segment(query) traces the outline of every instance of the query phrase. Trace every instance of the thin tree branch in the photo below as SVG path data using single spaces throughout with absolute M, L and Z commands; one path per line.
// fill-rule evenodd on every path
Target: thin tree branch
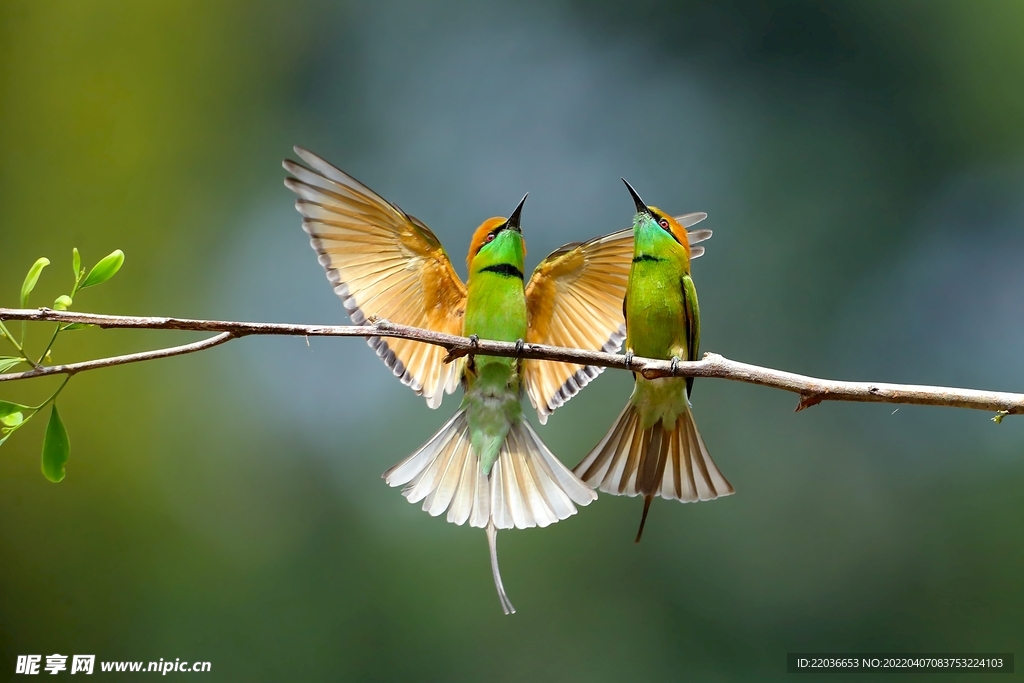
M 0 382 L 5 381 L 27 379 L 52 375 L 73 375 L 83 371 L 187 354 L 208 349 L 227 342 L 238 337 L 233 332 L 224 332 L 215 336 L 193 343 L 151 351 L 105 358 L 68 364 L 49 366 L 41 366 L 25 372 L 0 374 Z
M 201 320 L 161 317 L 112 316 L 47 309 L 0 309 L 0 321 L 9 320 L 91 324 L 104 328 L 165 329 L 219 332 L 216 336 L 199 342 L 160 350 L 0 375 L 0 382 L 54 374 L 72 374 L 86 370 L 195 352 L 241 337 L 253 335 L 380 337 L 402 338 L 441 346 L 449 350 L 447 361 L 470 354 L 476 354 L 567 362 L 630 370 L 650 379 L 671 376 L 689 376 L 727 379 L 790 391 L 799 395 L 798 411 L 825 401 L 843 401 L 944 406 L 997 412 L 999 416 L 1024 413 L 1024 394 L 943 387 L 866 382 L 836 381 L 805 376 L 730 360 L 709 352 L 699 361 L 673 363 L 668 361 L 527 343 L 518 348 L 515 343 L 479 340 L 381 321 L 361 326 L 336 326 Z

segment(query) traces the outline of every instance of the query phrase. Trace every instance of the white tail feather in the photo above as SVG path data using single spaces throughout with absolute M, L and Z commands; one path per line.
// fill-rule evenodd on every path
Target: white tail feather
M 599 490 L 616 495 L 636 496 L 643 495 L 645 499 L 644 513 L 637 539 L 639 541 L 650 502 L 655 496 L 687 502 L 705 501 L 732 494 L 734 490 L 714 463 L 697 429 L 689 410 L 682 411 L 671 426 L 659 421 L 646 430 L 642 430 L 639 412 L 633 403 L 629 403 L 608 432 L 597 445 L 573 470 L 581 479 Z
M 503 610 L 506 615 L 515 613 L 516 611 L 506 594 L 500 572 L 497 554 L 496 539 L 497 530 L 493 523 L 488 523 L 486 528 L 493 579 L 496 587 Z
M 447 511 L 447 521 L 460 525 L 469 522 L 470 526 L 487 529 L 495 584 L 506 613 L 514 612 L 502 585 L 497 562 L 495 534 L 497 529 L 544 527 L 575 514 L 577 505 L 586 505 L 596 499 L 596 493 L 578 478 L 550 452 L 528 422 L 520 419 L 511 426 L 489 475 L 484 475 L 477 455 L 471 447 L 468 418 L 464 409 L 460 409 L 435 435 L 413 454 L 384 473 L 383 478 L 392 487 L 403 486 L 403 495 L 412 503 L 423 501 L 423 510 L 436 517 Z

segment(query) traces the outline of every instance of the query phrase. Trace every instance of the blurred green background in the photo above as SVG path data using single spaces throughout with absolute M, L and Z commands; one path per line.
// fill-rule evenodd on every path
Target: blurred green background
M 73 245 L 90 264 L 117 247 L 127 252 L 125 267 L 110 284 L 80 294 L 75 308 L 95 312 L 323 323 L 348 322 L 300 228 L 279 162 L 297 143 L 315 150 L 434 227 L 460 267 L 471 228 L 531 193 L 523 218 L 531 266 L 559 244 L 627 226 L 633 207 L 618 178 L 627 177 L 646 200 L 672 212 L 707 211 L 715 236 L 694 269 L 703 315 L 703 350 L 773 367 L 829 377 L 1024 390 L 1024 3 L 984 2 L 496 2 L 5 2 L 0 3 L 0 305 L 15 306 L 23 273 L 39 255 L 51 258 L 33 301 L 45 305 L 69 288 Z M 642 545 L 633 546 L 640 501 L 605 496 L 563 524 L 501 535 L 504 580 L 519 614 L 503 617 L 491 582 L 483 533 L 429 517 L 379 480 L 380 473 L 416 448 L 453 412 L 457 396 L 431 412 L 356 339 L 244 339 L 202 354 L 90 373 L 75 378 L 59 401 L 73 446 L 65 481 L 51 485 L 39 472 L 40 418 L 0 448 L 0 670 L 12 675 L 17 654 L 94 653 L 102 660 L 211 660 L 210 680 L 783 680 L 786 651 L 1011 652 L 1024 640 L 1023 421 L 1014 417 L 997 427 L 980 411 L 827 403 L 795 415 L 792 394 L 721 381 L 696 382 L 696 420 L 736 496 L 699 506 L 655 502 Z M 554 416 L 540 434 L 570 466 L 598 440 L 629 395 L 629 376 L 609 371 Z M 191 334 L 94 330 L 66 334 L 54 357 L 66 361 L 185 342 Z M 0 386 L 7 400 L 39 401 L 59 380 Z M 38 349 L 49 329 L 36 325 L 28 343 Z

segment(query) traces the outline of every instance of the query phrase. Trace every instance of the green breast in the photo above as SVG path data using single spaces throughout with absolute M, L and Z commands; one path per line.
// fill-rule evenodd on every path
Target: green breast
M 667 359 L 676 354 L 685 359 L 685 322 L 679 268 L 674 260 L 651 258 L 633 261 L 628 285 L 625 309 L 627 328 L 626 347 L 639 356 Z
M 472 275 L 469 283 L 464 321 L 464 334 L 468 336 L 475 334 L 481 338 L 499 341 L 514 341 L 526 338 L 527 324 L 527 312 L 522 278 L 503 269 L 499 271 L 494 265 L 488 270 L 481 270 Z M 511 372 L 515 364 L 515 359 L 483 356 L 477 356 L 474 361 L 478 371 L 489 365 L 503 365 Z

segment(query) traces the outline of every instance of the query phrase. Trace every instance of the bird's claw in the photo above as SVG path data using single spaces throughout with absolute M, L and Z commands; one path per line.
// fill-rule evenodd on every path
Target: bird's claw
M 471 334 L 468 338 L 471 344 L 471 348 L 475 349 L 479 347 L 479 335 L 475 334 Z
M 520 357 L 524 349 L 525 345 L 525 341 L 521 338 L 520 338 L 515 341 L 515 348 L 516 358 Z
M 672 356 L 671 361 L 670 370 L 672 375 L 676 374 L 680 360 L 679 356 Z
M 634 354 L 631 350 L 627 350 L 624 355 L 625 359 L 626 369 L 631 369 L 633 364 Z

